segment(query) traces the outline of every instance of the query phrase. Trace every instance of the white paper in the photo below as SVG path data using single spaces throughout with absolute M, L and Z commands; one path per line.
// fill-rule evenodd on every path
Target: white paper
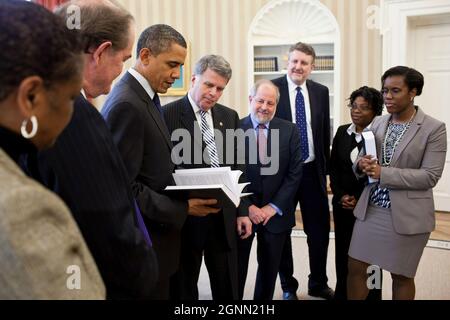
M 372 131 L 365 131 L 367 132 L 362 132 L 362 135 L 364 139 L 366 155 L 372 155 L 374 159 L 378 159 L 377 155 L 376 142 L 375 137 Z M 378 179 L 373 179 L 375 178 L 368 177 L 369 183 L 373 183 L 378 181 Z
M 177 186 L 200 186 L 199 188 L 204 188 L 216 186 L 226 186 L 222 188 L 229 197 L 235 204 L 240 202 L 240 197 L 248 195 L 242 193 L 245 186 L 249 184 L 249 182 L 240 184 L 238 183 L 239 179 L 243 172 L 239 170 L 231 170 L 231 167 L 220 167 L 218 168 L 209 168 L 187 169 L 177 169 L 173 174 L 174 180 Z

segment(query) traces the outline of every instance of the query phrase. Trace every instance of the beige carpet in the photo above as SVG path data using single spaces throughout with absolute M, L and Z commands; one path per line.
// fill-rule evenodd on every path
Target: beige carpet
M 421 300 L 450 300 L 450 250 L 426 247 L 420 263 L 416 277 L 416 299 Z M 302 237 L 293 237 L 294 266 L 295 276 L 299 281 L 300 285 L 298 293 L 300 299 L 309 300 L 316 299 L 307 295 L 307 276 L 309 272 L 306 238 Z M 244 299 L 252 299 L 257 266 L 256 259 L 256 239 L 253 244 L 250 260 L 249 271 L 244 295 Z M 203 264 L 200 276 L 199 285 L 199 295 L 201 300 L 211 300 L 211 295 L 207 271 Z M 334 239 L 330 239 L 330 243 L 328 255 L 327 273 L 329 278 L 329 286 L 334 288 L 336 280 L 335 276 L 334 251 Z M 383 299 L 391 299 L 391 288 L 392 282 L 389 273 L 384 272 L 383 277 Z M 275 300 L 282 299 L 282 292 L 278 279 L 274 296 Z

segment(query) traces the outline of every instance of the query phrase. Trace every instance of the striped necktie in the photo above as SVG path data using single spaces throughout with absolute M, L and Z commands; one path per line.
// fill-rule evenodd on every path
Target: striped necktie
M 219 167 L 219 161 L 216 146 L 212 132 L 209 126 L 208 125 L 206 118 L 206 112 L 201 110 L 200 112 L 201 118 L 201 128 L 203 141 L 205 142 L 208 153 L 209 154 L 211 167 Z

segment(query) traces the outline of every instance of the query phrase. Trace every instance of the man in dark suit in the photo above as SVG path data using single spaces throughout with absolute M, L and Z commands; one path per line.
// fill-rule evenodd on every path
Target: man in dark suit
M 298 188 L 302 170 L 299 133 L 297 127 L 293 123 L 274 117 L 278 101 L 280 96 L 278 88 L 270 80 L 260 80 L 253 87 L 250 93 L 251 114 L 241 120 L 241 128 L 245 131 L 250 130 L 252 134 L 246 146 L 246 172 L 247 178 L 251 183 L 247 191 L 254 193 L 249 197 L 252 204 L 249 208 L 249 216 L 254 225 L 252 236 L 243 240 L 238 240 L 239 266 L 239 295 L 242 300 L 248 268 L 248 262 L 255 230 L 257 234 L 258 247 L 257 252 L 258 268 L 253 300 L 272 300 L 283 247 L 290 234 L 292 228 L 295 224 L 296 193 Z M 270 156 L 279 160 L 275 163 L 278 167 L 274 174 L 265 174 L 262 168 L 270 163 L 266 159 Z M 257 149 L 258 157 L 251 153 Z M 250 143 L 253 147 L 257 144 L 258 148 L 250 148 Z M 254 161 L 257 157 L 258 161 Z
M 216 204 L 215 200 L 190 199 L 186 202 L 165 196 L 163 189 L 167 186 L 173 184 L 172 174 L 174 167 L 171 157 L 172 144 L 170 140 L 169 132 L 163 118 L 158 93 L 165 93 L 180 75 L 180 68 L 183 64 L 187 53 L 187 45 L 183 36 L 170 26 L 161 24 L 151 26 L 143 31 L 138 41 L 137 50 L 138 59 L 134 68 L 129 69 L 112 91 L 104 105 L 102 113 L 112 133 L 114 141 L 118 148 L 128 172 L 133 192 L 143 213 L 146 225 L 151 233 L 159 264 L 159 277 L 152 299 L 169 299 L 170 278 L 179 268 L 180 232 L 188 214 L 202 216 L 219 211 L 207 205 Z
M 236 155 L 234 145 L 227 141 L 223 141 L 223 151 L 218 148 L 217 141 L 226 136 L 226 130 L 236 130 L 239 125 L 239 118 L 237 112 L 217 103 L 230 79 L 232 72 L 230 65 L 222 56 L 208 55 L 201 58 L 197 63 L 191 79 L 192 84 L 188 95 L 164 107 L 164 114 L 170 132 L 179 129 L 185 129 L 190 135 L 191 158 L 180 164 L 183 168 L 194 168 L 228 166 L 234 169 L 244 169 L 237 165 L 236 156 L 228 164 L 227 152 L 232 152 Z M 251 223 L 248 217 L 248 206 L 242 201 L 238 208 L 223 208 L 218 214 L 205 217 L 188 217 L 182 235 L 181 262 L 178 283 L 182 299 L 194 300 L 198 299 L 198 291 L 197 284 L 203 256 L 209 273 L 212 295 L 214 300 L 237 299 L 237 273 L 236 228 L 243 239 L 251 234 Z M 199 163 L 195 163 L 196 153 L 204 156 Z M 202 138 L 196 139 L 195 131 L 200 132 Z M 233 145 L 233 150 L 229 149 Z
M 69 124 L 59 137 L 54 148 L 40 154 L 39 161 L 28 159 L 28 169 L 30 173 L 59 195 L 66 203 L 70 209 L 96 262 L 106 287 L 108 299 L 148 299 L 156 282 L 157 274 L 157 261 L 147 231 L 142 225 L 139 230 L 140 213 L 136 210 L 126 170 L 106 125 L 98 110 L 87 100 L 109 92 L 112 82 L 121 72 L 124 61 L 130 58 L 134 39 L 134 18 L 126 11 L 108 2 L 83 2 L 73 1 L 60 8 L 58 14 L 66 18 L 68 6 L 74 4 L 80 6 L 82 17 L 80 31 L 86 44 L 86 57 L 82 93 L 75 99 L 73 116 Z M 108 32 L 102 29 L 99 25 L 103 26 Z
M 287 70 L 287 75 L 272 81 L 280 89 L 280 101 L 275 116 L 296 123 L 300 133 L 300 145 L 302 153 L 303 173 L 298 192 L 297 198 L 300 203 L 301 213 L 309 250 L 310 272 L 308 284 L 308 295 L 332 299 L 333 291 L 327 286 L 326 265 L 330 226 L 330 216 L 327 193 L 326 177 L 328 173 L 330 152 L 329 92 L 327 87 L 308 79 L 314 68 L 315 53 L 313 48 L 309 45 L 300 42 L 290 47 Z M 297 299 L 296 293 L 298 282 L 293 276 L 292 244 L 289 238 L 284 247 L 282 261 L 280 268 L 280 277 L 285 299 Z

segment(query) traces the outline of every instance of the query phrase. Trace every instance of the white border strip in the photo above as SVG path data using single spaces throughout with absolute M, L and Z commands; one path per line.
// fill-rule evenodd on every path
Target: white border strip
M 450 241 L 436 240 L 429 240 L 426 247 L 438 249 L 443 249 L 450 250 Z M 306 238 L 306 233 L 302 230 L 294 230 L 293 228 L 291 236 L 293 237 L 300 238 Z M 336 237 L 335 236 L 334 232 L 330 232 L 330 239 L 334 239 Z

